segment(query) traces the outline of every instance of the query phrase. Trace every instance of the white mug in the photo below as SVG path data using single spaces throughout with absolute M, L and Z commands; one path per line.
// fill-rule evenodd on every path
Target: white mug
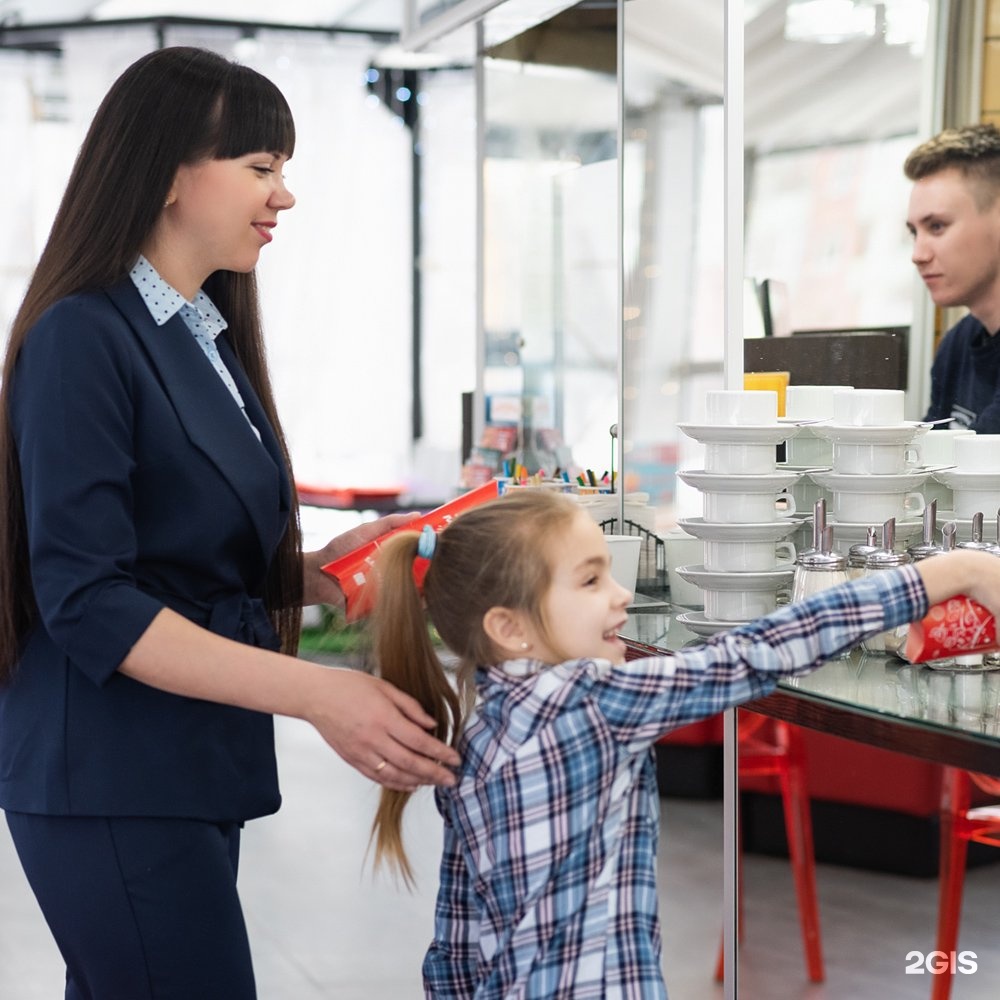
M 974 436 L 975 432 L 969 429 L 960 429 L 945 428 L 941 429 L 933 429 L 919 438 L 915 443 L 922 465 L 931 467 L 950 466 L 955 464 L 955 442 L 957 438 Z
M 918 517 L 922 514 L 925 506 L 925 498 L 921 492 L 887 491 L 843 491 L 831 490 L 831 514 L 838 520 L 846 522 L 871 524 L 876 525 L 884 522 L 890 518 L 901 520 Z
M 703 607 L 703 598 L 701 589 L 676 573 L 676 568 L 680 566 L 701 565 L 704 558 L 703 541 L 677 527 L 664 533 L 664 545 L 671 604 L 687 607 Z
M 761 475 L 775 472 L 776 466 L 776 448 L 775 444 L 739 443 L 706 443 L 705 448 L 705 471 L 714 473 L 739 474 L 754 474 Z
M 904 419 L 905 394 L 903 390 L 885 389 L 839 389 L 833 393 L 833 423 L 852 426 L 887 426 L 901 424 Z
M 790 494 L 774 491 L 750 493 L 703 491 L 703 516 L 706 521 L 721 523 L 754 523 L 772 521 L 781 516 L 789 516 L 795 513 L 796 507 L 794 499 Z
M 605 534 L 604 539 L 608 546 L 611 563 L 610 569 L 612 577 L 622 586 L 634 594 L 636 587 L 641 548 L 643 541 L 642 537 L 638 535 Z
M 777 423 L 778 407 L 777 391 L 769 390 L 711 390 L 706 393 L 706 423 L 714 425 L 770 425 Z
M 726 572 L 761 571 L 770 570 L 782 565 L 792 565 L 796 558 L 796 549 L 794 543 L 787 541 L 775 542 L 771 540 L 740 539 L 736 540 L 712 540 L 706 539 L 704 543 L 704 565 L 707 570 Z
M 824 468 L 831 467 L 833 463 L 833 443 L 830 439 L 822 437 L 814 433 L 810 427 L 804 427 L 797 432 L 795 436 L 788 439 L 785 444 L 786 465 L 803 468 Z
M 833 397 L 835 391 L 852 388 L 851 387 L 820 385 L 789 385 L 785 391 L 785 417 L 791 420 L 830 420 L 833 415 Z
M 990 434 L 975 434 L 968 436 L 960 436 L 955 439 L 953 445 L 956 471 L 964 473 L 988 473 L 1000 476 L 1000 435 Z
M 779 592 L 789 593 L 787 586 L 783 585 L 779 588 L 735 590 L 703 590 L 704 604 L 704 612 L 707 619 L 725 622 L 737 622 L 748 621 L 765 615 L 776 610 Z
M 986 525 L 995 520 L 1000 504 L 1000 490 L 984 490 L 960 488 L 952 488 L 953 510 L 956 518 L 966 520 L 973 518 L 976 513 L 983 513 Z
M 833 471 L 839 474 L 864 475 L 890 475 L 901 474 L 913 468 L 920 459 L 920 452 L 904 443 L 874 443 L 833 441 Z

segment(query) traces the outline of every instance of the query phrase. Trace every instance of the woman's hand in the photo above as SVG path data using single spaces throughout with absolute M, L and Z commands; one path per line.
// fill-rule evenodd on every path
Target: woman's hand
M 351 669 L 331 668 L 261 648 L 249 646 L 209 632 L 169 609 L 161 610 L 119 667 L 121 673 L 155 688 L 172 693 L 305 720 L 313 725 L 339 755 L 364 775 L 392 789 L 412 790 L 422 784 L 454 784 L 454 775 L 447 769 L 461 763 L 457 752 L 427 732 L 435 724 L 416 701 L 382 680 Z
M 322 668 L 321 687 L 306 718 L 341 757 L 365 776 L 391 789 L 410 792 L 423 784 L 453 785 L 456 779 L 448 768 L 459 766 L 460 758 L 454 750 L 426 732 L 434 726 L 434 720 L 424 712 L 415 700 L 384 681 L 351 669 Z
M 389 515 L 363 524 L 332 539 L 322 549 L 304 554 L 304 582 L 303 605 L 325 604 L 343 609 L 345 603 L 343 592 L 335 579 L 322 571 L 322 567 L 337 558 L 396 528 L 400 527 L 421 516 L 416 512 Z

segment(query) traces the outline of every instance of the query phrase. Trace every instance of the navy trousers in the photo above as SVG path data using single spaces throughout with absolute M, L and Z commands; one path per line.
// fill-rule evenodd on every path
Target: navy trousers
M 239 824 L 217 824 L 183 819 L 45 816 L 7 813 L 7 821 L 20 861 L 67 966 L 66 1000 L 252 1000 L 256 996 L 248 938 L 236 887 L 240 831 Z

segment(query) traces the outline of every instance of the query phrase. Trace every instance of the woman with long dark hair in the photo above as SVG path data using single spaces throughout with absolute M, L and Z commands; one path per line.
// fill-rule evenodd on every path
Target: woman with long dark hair
M 426 731 L 434 724 L 415 701 L 383 681 L 355 671 L 326 668 L 295 658 L 302 604 L 341 603 L 340 589 L 319 567 L 406 519 L 393 516 L 339 536 L 318 552 L 302 554 L 293 477 L 267 374 L 254 273 L 260 250 L 271 241 L 280 213 L 295 204 L 281 173 L 296 141 L 291 113 L 276 86 L 256 72 L 201 49 L 176 47 L 144 55 L 117 79 L 95 115 L 9 339 L 0 397 L 0 801 L 22 864 L 67 964 L 67 997 L 120 1000 L 254 997 L 252 963 L 235 884 L 240 827 L 279 808 L 272 714 L 307 719 L 347 762 L 386 787 L 404 791 L 423 783 L 449 783 L 456 754 Z

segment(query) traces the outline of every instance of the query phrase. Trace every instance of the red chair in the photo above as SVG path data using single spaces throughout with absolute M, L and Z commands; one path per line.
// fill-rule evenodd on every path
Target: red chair
M 821 941 L 810 806 L 806 780 L 804 744 L 800 730 L 795 726 L 748 711 L 738 710 L 738 778 L 777 779 L 782 799 L 785 827 L 798 905 L 807 973 L 811 982 L 823 982 L 825 975 Z M 742 878 L 738 890 L 738 939 L 743 940 Z M 724 956 L 721 944 L 714 974 L 717 981 L 723 978 Z
M 936 949 L 949 955 L 956 950 L 961 912 L 968 845 L 970 841 L 1000 847 L 1000 805 L 972 806 L 973 791 L 978 789 L 993 797 L 1000 797 L 1000 779 L 982 774 L 946 767 L 943 774 L 941 792 L 940 831 L 939 904 Z M 953 978 L 950 963 L 948 969 L 933 976 L 931 1000 L 949 1000 Z

